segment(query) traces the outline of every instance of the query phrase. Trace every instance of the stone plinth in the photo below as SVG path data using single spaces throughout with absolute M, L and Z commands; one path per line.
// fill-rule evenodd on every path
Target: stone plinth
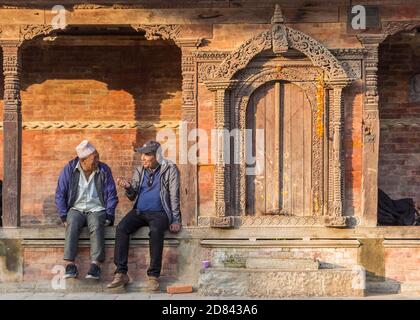
M 213 296 L 242 296 L 266 298 L 309 297 L 351 297 L 364 296 L 365 280 L 365 270 L 360 268 L 354 269 L 348 269 L 342 268 L 299 271 L 282 271 L 275 269 L 249 269 L 227 268 L 209 268 L 201 270 L 201 275 L 199 281 L 199 294 Z

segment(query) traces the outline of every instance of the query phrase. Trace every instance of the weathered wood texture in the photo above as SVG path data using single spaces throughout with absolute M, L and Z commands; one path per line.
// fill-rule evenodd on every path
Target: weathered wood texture
M 264 142 L 257 141 L 257 135 L 253 132 L 253 154 L 256 158 L 255 164 L 256 174 L 247 176 L 247 213 L 257 215 L 277 213 L 281 210 L 297 215 L 311 215 L 311 143 L 312 121 L 311 108 L 304 92 L 297 86 L 289 83 L 277 82 L 266 85 L 258 90 L 251 98 L 247 111 L 247 129 L 263 130 Z

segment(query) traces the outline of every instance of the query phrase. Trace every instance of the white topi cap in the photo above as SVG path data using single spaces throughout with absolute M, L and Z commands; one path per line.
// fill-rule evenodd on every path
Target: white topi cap
M 91 154 L 96 151 L 96 150 L 93 145 L 90 144 L 88 140 L 83 140 L 76 148 L 76 150 L 78 157 L 82 159 L 85 158 Z

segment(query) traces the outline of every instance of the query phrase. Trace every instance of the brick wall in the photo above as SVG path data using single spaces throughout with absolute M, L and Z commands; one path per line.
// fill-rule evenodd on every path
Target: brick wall
M 420 204 L 419 186 L 420 182 L 420 127 L 411 125 L 398 125 L 398 121 L 404 123 L 408 121 L 420 122 L 420 103 L 409 102 L 408 96 L 409 88 L 409 80 L 412 75 L 420 72 L 420 54 L 413 49 L 420 44 L 420 37 L 409 40 L 397 35 L 386 41 L 380 48 L 379 55 L 380 61 L 378 83 L 380 100 L 379 104 L 381 127 L 379 163 L 379 186 L 393 198 L 399 198 L 408 197 L 413 198 Z
M 204 156 L 204 154 L 200 154 L 200 162 L 198 166 L 198 183 L 199 191 L 198 195 L 199 211 L 202 216 L 210 216 L 215 214 L 214 197 L 214 165 L 211 158 L 211 144 L 209 138 L 207 157 Z M 198 122 L 197 124 L 199 128 L 206 131 L 208 137 L 211 138 L 211 130 L 215 128 L 215 117 L 213 105 L 213 93 L 206 88 L 204 84 L 199 84 L 198 89 Z
M 401 283 L 420 283 L 420 274 L 418 271 L 420 260 L 420 248 L 416 247 L 407 247 L 405 248 L 400 247 L 396 248 L 385 248 L 385 261 L 386 271 L 385 276 L 388 281 L 392 280 Z
M 181 84 L 180 51 L 176 46 L 127 46 L 123 47 L 109 46 L 70 47 L 50 45 L 29 47 L 23 53 L 22 96 L 23 122 L 51 121 L 179 121 L 181 112 Z M 155 139 L 157 131 L 153 127 L 148 129 L 68 129 L 23 130 L 22 185 L 22 225 L 59 223 L 54 204 L 54 193 L 59 172 L 66 163 L 75 156 L 74 148 L 83 139 L 89 139 L 100 152 L 101 159 L 111 167 L 114 177 L 123 176 L 131 177 L 134 165 L 139 163 L 138 157 L 133 151 L 133 147 L 139 146 L 149 139 Z M 131 205 L 119 190 L 120 202 L 117 213 L 117 222 Z
M 361 126 L 362 120 L 362 84 L 358 82 L 353 84 L 343 92 L 345 108 L 344 118 L 345 124 L 344 139 L 343 143 L 345 156 L 345 174 L 344 178 L 345 186 L 345 215 L 360 215 L 361 205 L 361 191 L 362 169 L 362 130 Z
M 63 259 L 63 245 L 56 247 L 52 246 L 44 247 L 26 247 L 23 251 L 23 268 L 24 272 L 23 281 L 31 282 L 47 280 L 52 280 L 56 273 L 52 273 L 54 266 L 59 265 L 65 266 Z M 128 265 L 129 271 L 128 273 L 132 281 L 144 280 L 146 277 L 146 271 L 149 266 L 149 252 L 148 245 L 130 245 Z M 173 247 L 165 247 L 163 252 L 161 277 L 173 279 L 177 277 L 177 261 L 178 257 L 177 248 Z M 113 245 L 107 245 L 105 251 L 105 260 L 102 265 L 101 279 L 104 281 L 111 281 L 115 270 L 113 259 Z M 89 246 L 80 246 L 76 260 L 79 270 L 80 278 L 84 277 L 88 271 L 91 260 L 90 261 Z

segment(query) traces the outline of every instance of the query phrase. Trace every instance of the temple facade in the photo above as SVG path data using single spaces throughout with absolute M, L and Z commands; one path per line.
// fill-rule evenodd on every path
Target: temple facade
M 420 204 L 420 8 L 417 0 L 360 1 L 361 8 L 354 12 L 352 0 L 321 1 L 187 0 L 128 1 L 124 4 L 106 0 L 89 3 L 64 0 L 60 9 L 51 1 L 4 1 L 0 5 L 0 64 L 4 67 L 0 79 L 0 107 L 3 120 L 0 124 L 0 178 L 3 182 L 3 225 L 0 229 L 0 290 L 32 286 L 47 291 L 63 262 L 64 232 L 53 200 L 59 172 L 75 155 L 75 148 L 82 139 L 90 140 L 99 151 L 101 159 L 111 167 L 114 177 L 131 177 L 134 167 L 141 162 L 134 149 L 148 140 L 157 140 L 167 148 L 165 155 L 177 162 L 181 176 L 181 206 L 183 229 L 179 234 L 166 234 L 162 277 L 168 282 L 192 283 L 202 294 L 263 296 L 362 295 L 372 292 L 401 292 L 420 289 L 420 229 L 415 226 L 377 226 L 378 187 L 394 198 L 412 198 Z M 133 282 L 144 280 L 148 263 L 148 230 L 141 230 L 133 236 L 130 249 L 129 274 Z M 106 230 L 107 255 L 101 283 L 112 279 L 115 226 Z M 85 230 L 81 236 L 79 262 L 81 273 L 89 267 L 89 236 Z M 116 225 L 133 205 L 120 189 Z M 359 12 L 366 13 L 366 25 L 359 28 L 355 21 Z M 203 260 L 210 260 L 210 268 L 202 269 Z

